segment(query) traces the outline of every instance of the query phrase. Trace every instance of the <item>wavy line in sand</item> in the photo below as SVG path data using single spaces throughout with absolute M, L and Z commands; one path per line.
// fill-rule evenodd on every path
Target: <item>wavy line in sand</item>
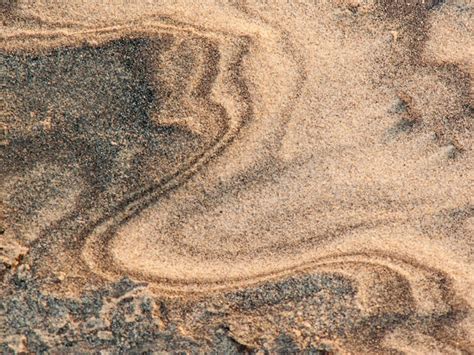
M 202 167 L 222 151 L 239 133 L 244 124 L 249 121 L 252 114 L 252 107 L 247 86 L 240 72 L 244 56 L 248 51 L 252 42 L 249 35 L 237 37 L 241 47 L 234 58 L 226 58 L 229 67 L 219 73 L 212 74 L 221 81 L 211 89 L 209 74 L 216 70 L 218 62 L 209 57 L 203 63 L 209 68 L 204 70 L 199 83 L 195 87 L 209 93 L 204 95 L 195 91 L 190 93 L 190 100 L 198 98 L 202 101 L 195 106 L 202 104 L 213 106 L 209 111 L 217 111 L 224 126 L 223 130 L 216 129 L 210 133 L 210 142 L 202 153 L 192 156 L 187 163 L 180 163 L 178 170 L 159 179 L 157 183 L 139 190 L 128 193 L 127 197 L 114 206 L 112 213 L 100 218 L 78 236 L 79 245 L 87 239 L 86 235 L 94 228 L 110 219 L 122 224 L 162 196 L 177 187 L 191 177 Z M 84 41 L 93 48 L 100 48 L 121 38 L 152 38 L 153 36 L 176 35 L 175 22 L 168 19 L 159 18 L 167 24 L 161 25 L 141 25 L 138 31 L 135 27 L 132 32 L 130 27 L 116 27 L 97 30 L 63 31 L 43 31 L 43 33 L 18 33 L 8 36 L 9 41 L 5 47 L 7 53 L 14 56 L 18 53 L 25 53 L 30 56 L 36 53 L 44 55 L 46 51 L 60 47 L 73 48 L 75 43 Z M 166 104 L 171 107 L 176 106 L 172 100 L 166 97 L 168 101 L 152 119 L 156 123 L 163 125 L 179 125 L 196 130 L 196 123 L 173 118 L 174 112 L 167 110 Z M 227 115 L 222 106 L 211 102 L 205 103 L 203 99 L 210 101 L 210 96 L 212 91 L 221 93 L 223 100 L 229 103 L 231 95 L 230 91 L 234 91 L 239 98 L 229 105 L 235 115 Z M 183 33 L 195 35 L 203 30 L 196 27 L 180 25 L 179 34 Z M 75 211 L 56 223 L 60 230 L 67 219 L 74 218 Z M 220 52 L 221 48 L 214 46 L 211 50 L 215 57 L 221 57 L 220 61 L 224 61 Z M 40 237 L 38 243 L 43 250 L 51 244 Z M 206 33 L 204 37 L 213 37 L 227 35 L 227 33 L 213 34 Z M 199 124 L 209 130 L 213 123 L 209 121 Z M 182 55 L 178 51 L 175 55 L 169 50 L 170 56 Z M 55 227 L 50 225 L 48 233 L 52 235 L 51 230 Z M 166 78 L 158 83 L 166 85 Z M 302 88 L 298 88 L 296 95 L 298 95 Z M 179 91 L 174 87 L 171 92 Z M 238 105 L 244 107 L 238 109 Z M 68 247 L 72 247 L 68 241 Z M 293 96 L 293 100 L 298 96 Z

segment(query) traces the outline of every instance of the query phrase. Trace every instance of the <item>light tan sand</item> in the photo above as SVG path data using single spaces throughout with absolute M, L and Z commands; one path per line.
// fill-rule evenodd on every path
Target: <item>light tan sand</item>
M 156 87 L 168 87 L 170 94 L 160 109 L 151 109 L 150 120 L 156 125 L 176 127 L 192 135 L 192 148 L 179 141 L 169 143 L 171 150 L 180 152 L 168 159 L 150 156 L 145 165 L 150 176 L 146 184 L 127 192 L 121 203 L 96 195 L 103 205 L 114 204 L 113 212 L 101 214 L 78 197 L 87 190 L 84 178 L 42 161 L 34 170 L 7 172 L 2 189 L 8 213 L 15 189 L 28 189 L 28 180 L 47 173 L 62 181 L 58 197 L 43 202 L 34 222 L 19 220 L 6 229 L 5 239 L 35 249 L 45 241 L 48 251 L 37 252 L 40 275 L 67 274 L 58 292 L 78 292 L 91 287 L 89 280 L 99 283 L 116 280 L 125 275 L 149 283 L 150 293 L 189 300 L 195 297 L 210 297 L 310 274 L 340 275 L 355 283 L 355 300 L 362 318 L 393 314 L 412 320 L 380 331 L 380 336 L 361 333 L 360 339 L 325 335 L 322 329 L 297 323 L 273 322 L 287 312 L 297 314 L 306 307 L 296 302 L 290 309 L 268 308 L 270 316 L 234 311 L 228 320 L 235 335 L 247 344 L 283 328 L 304 345 L 321 338 L 342 352 L 382 351 L 389 348 L 412 353 L 455 353 L 473 350 L 473 282 L 474 188 L 472 76 L 474 72 L 473 7 L 450 0 L 440 5 L 348 0 L 330 1 L 253 1 L 245 2 L 137 1 L 133 3 L 78 1 L 18 3 L 13 18 L 3 27 L 1 47 L 5 53 L 42 55 L 62 46 L 99 48 L 121 38 L 158 38 L 160 42 L 147 45 L 145 59 Z M 449 313 L 464 314 L 455 324 L 442 321 L 434 329 L 425 329 L 410 317 L 445 317 Z M 80 214 L 90 210 L 82 223 L 87 226 L 71 243 L 61 241 L 62 225 L 80 222 Z M 31 122 L 6 121 L 7 129 L 27 136 L 33 130 Z M 205 325 L 183 322 L 183 332 L 199 333 Z M 125 148 L 117 160 L 124 165 L 134 152 Z M 53 226 L 57 232 L 54 238 L 44 231 Z M 12 112 L 16 109 L 14 97 L 10 99 Z

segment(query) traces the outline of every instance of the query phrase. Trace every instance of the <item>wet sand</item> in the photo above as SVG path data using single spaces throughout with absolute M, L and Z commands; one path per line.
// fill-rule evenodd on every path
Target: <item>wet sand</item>
M 1 64 L 4 78 L 2 118 L 0 275 L 2 279 L 0 329 L 2 351 L 145 351 L 366 353 L 473 353 L 473 236 L 474 232 L 473 113 L 473 8 L 470 2 L 448 1 L 405 2 L 344 0 L 326 1 L 222 1 L 198 3 L 187 1 L 118 1 L 24 2 L 20 0 L 2 5 Z

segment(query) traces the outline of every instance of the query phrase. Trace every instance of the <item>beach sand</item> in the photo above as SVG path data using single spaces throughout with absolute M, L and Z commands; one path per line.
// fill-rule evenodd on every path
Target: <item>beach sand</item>
M 2 2 L 1 60 L 2 74 L 1 148 L 0 350 L 21 352 L 190 352 L 351 353 L 466 354 L 474 352 L 473 273 L 474 202 L 473 113 L 474 37 L 473 4 L 468 1 L 387 1 L 365 0 L 303 1 L 118 1 L 19 1 Z

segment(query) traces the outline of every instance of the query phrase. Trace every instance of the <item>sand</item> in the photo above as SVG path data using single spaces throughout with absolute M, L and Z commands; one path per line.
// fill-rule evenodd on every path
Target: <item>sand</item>
M 473 292 L 474 178 L 473 131 L 474 20 L 470 1 L 386 1 L 364 0 L 304 1 L 103 1 L 81 0 L 67 2 L 18 0 L 2 3 L 1 60 L 5 83 L 2 87 L 1 187 L 2 213 L 0 246 L 3 310 L 0 321 L 4 349 L 19 351 L 144 351 L 378 353 L 474 353 Z M 99 307 L 92 313 L 83 309 L 97 295 Z M 102 325 L 87 328 L 92 318 Z M 123 300 L 135 306 L 123 311 Z M 67 302 L 78 304 L 74 312 Z

